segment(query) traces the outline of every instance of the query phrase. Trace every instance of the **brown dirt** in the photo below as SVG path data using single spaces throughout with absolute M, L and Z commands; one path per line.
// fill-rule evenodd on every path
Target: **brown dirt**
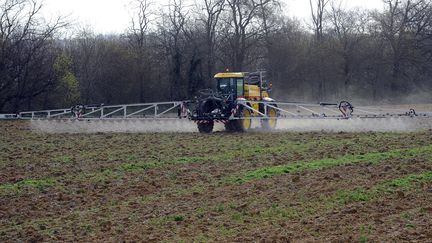
M 344 190 L 354 190 L 359 187 L 367 189 L 404 176 L 432 171 L 431 156 L 420 156 L 409 159 L 391 159 L 375 164 L 367 162 L 260 179 L 241 184 L 230 183 L 229 178 L 264 167 L 331 158 L 336 158 L 350 154 L 362 154 L 428 146 L 432 140 L 432 132 L 393 134 L 395 133 L 329 134 L 325 133 L 229 134 L 221 133 L 207 136 L 192 133 L 180 134 L 83 134 L 67 135 L 32 133 L 25 122 L 0 122 L 0 242 L 24 241 L 29 242 L 49 241 L 108 242 L 207 241 L 211 242 L 230 241 L 319 241 L 410 241 L 427 242 L 432 236 L 429 231 L 432 226 L 431 181 L 401 192 L 384 194 L 372 200 L 333 205 L 323 199 Z M 154 164 L 151 168 L 124 170 L 124 165 L 144 164 Z M 50 180 L 54 181 L 48 186 L 25 186 L 25 184 L 45 182 Z

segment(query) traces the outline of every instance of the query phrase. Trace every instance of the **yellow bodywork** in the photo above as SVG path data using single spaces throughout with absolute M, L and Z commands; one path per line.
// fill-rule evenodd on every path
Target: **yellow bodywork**
M 261 90 L 261 88 L 257 85 L 245 84 L 244 87 L 244 96 L 243 98 L 250 100 L 262 100 L 262 98 L 269 98 L 269 95 L 267 91 Z M 213 77 L 217 79 L 222 78 L 243 78 L 248 74 L 244 72 L 226 72 L 222 73 L 218 73 Z
M 244 96 L 238 98 L 244 98 L 248 100 L 255 101 L 260 101 L 264 98 L 269 98 L 269 94 L 266 90 L 262 90 L 260 86 L 258 85 L 248 84 L 244 84 Z M 223 73 L 217 73 L 214 77 L 215 79 L 230 78 L 243 78 L 248 74 L 244 72 L 225 72 Z M 255 110 L 259 110 L 259 103 L 254 102 L 250 102 L 251 107 Z M 250 122 L 250 120 L 245 119 L 245 123 Z M 258 114 L 252 114 L 252 116 L 256 116 Z M 248 116 L 251 116 L 250 112 Z M 247 125 L 246 123 L 245 126 Z
M 246 73 L 238 72 L 227 72 L 223 73 L 219 73 L 214 76 L 214 78 L 218 79 L 219 78 L 244 78 L 245 74 Z

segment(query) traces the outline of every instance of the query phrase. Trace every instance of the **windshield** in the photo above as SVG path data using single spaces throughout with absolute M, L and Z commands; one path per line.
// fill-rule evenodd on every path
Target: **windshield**
M 217 88 L 219 93 L 223 95 L 228 96 L 230 95 L 240 97 L 238 96 L 243 96 L 244 88 L 244 82 L 243 78 L 219 78 L 221 79 L 217 79 Z
M 233 94 L 235 91 L 234 79 L 230 78 L 221 78 L 223 79 L 218 79 L 218 92 L 219 92 L 226 95 Z

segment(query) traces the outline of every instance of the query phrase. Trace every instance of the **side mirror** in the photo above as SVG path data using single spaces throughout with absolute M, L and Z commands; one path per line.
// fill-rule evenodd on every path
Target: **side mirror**
M 269 83 L 269 86 L 267 90 L 270 91 L 272 90 L 272 85 L 273 87 L 272 83 Z

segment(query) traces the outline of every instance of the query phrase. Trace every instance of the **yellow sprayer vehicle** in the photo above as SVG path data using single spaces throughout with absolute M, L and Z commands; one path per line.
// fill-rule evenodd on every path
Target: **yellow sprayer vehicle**
M 251 129 L 252 121 L 256 116 L 261 118 L 259 120 L 263 129 L 274 129 L 277 123 L 278 111 L 276 104 L 273 104 L 274 100 L 269 97 L 269 92 L 271 89 L 271 85 L 265 77 L 265 72 L 255 72 L 251 73 L 239 72 L 226 72 L 215 74 L 216 90 L 201 90 L 195 102 L 196 106 L 191 116 L 191 120 L 196 122 L 201 133 L 212 133 L 215 121 L 224 123 L 227 131 L 240 132 Z
M 214 128 L 214 124 L 219 122 L 224 124 L 227 131 L 232 132 L 241 132 L 257 128 L 268 130 L 276 129 L 277 123 L 282 120 L 292 120 L 291 124 L 304 125 L 302 129 L 323 129 L 321 125 L 317 128 L 314 124 L 320 120 L 332 120 L 336 122 L 326 123 L 325 127 L 333 131 L 343 131 L 367 120 L 405 119 L 404 122 L 423 123 L 423 119 L 432 119 L 432 113 L 424 108 L 418 112 L 412 107 L 409 111 L 385 107 L 356 107 L 356 113 L 350 102 L 342 101 L 331 103 L 324 102 L 316 103 L 288 102 L 276 101 L 269 97 L 271 86 L 264 72 L 227 72 L 215 74 L 215 89 L 201 90 L 198 96 L 193 100 L 114 105 L 76 105 L 71 108 L 20 112 L 15 119 L 27 119 L 36 120 L 35 124 L 41 129 L 49 128 L 51 133 L 54 126 L 59 132 L 83 129 L 80 122 L 85 122 L 85 126 L 94 125 L 93 131 L 118 131 L 119 127 L 123 131 L 129 132 L 131 127 L 124 125 L 131 121 L 133 129 L 142 129 L 138 131 L 170 131 L 192 121 L 196 123 L 199 131 L 203 133 L 211 133 Z M 110 126 L 118 122 L 120 126 Z M 177 119 L 182 119 L 181 124 Z M 137 123 L 143 125 L 137 127 Z

